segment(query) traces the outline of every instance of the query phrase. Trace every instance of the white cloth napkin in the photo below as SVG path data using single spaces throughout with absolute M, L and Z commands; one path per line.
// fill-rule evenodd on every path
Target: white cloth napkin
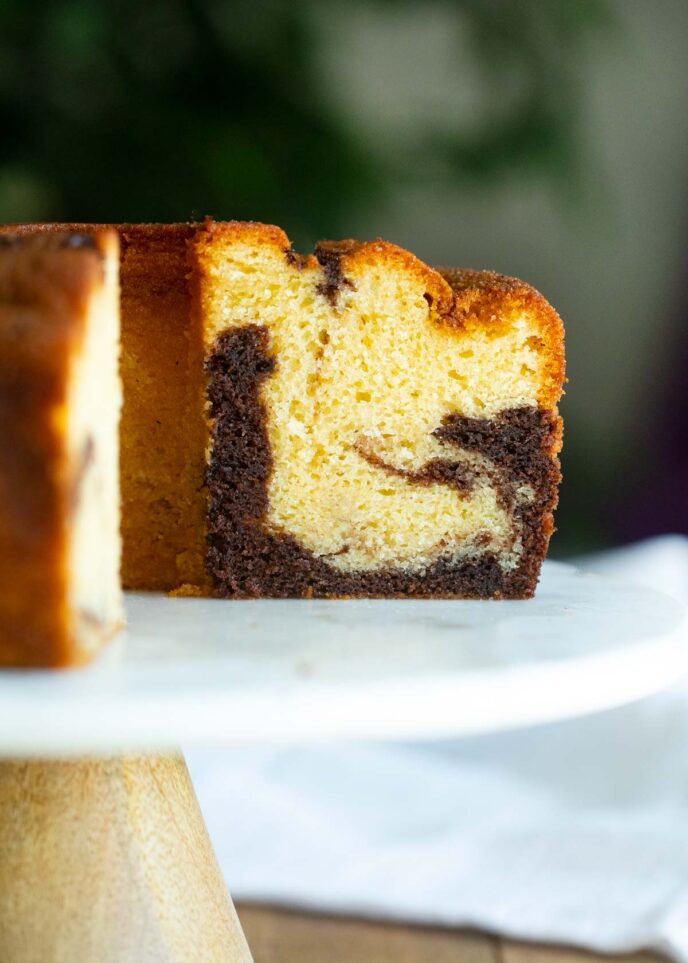
M 234 898 L 283 903 L 328 911 L 455 926 L 473 926 L 518 938 L 569 943 L 605 952 L 653 948 L 688 963 L 688 684 L 639 703 L 584 719 L 450 743 L 294 749 L 193 752 L 187 758 L 219 860 Z M 585 566 L 649 584 L 688 601 L 688 538 L 666 537 L 584 561 Z

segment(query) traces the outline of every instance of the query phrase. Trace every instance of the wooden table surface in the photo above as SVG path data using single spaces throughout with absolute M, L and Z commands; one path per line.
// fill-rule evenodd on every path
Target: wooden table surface
M 375 923 L 239 904 L 237 909 L 256 963 L 612 963 L 666 963 L 662 957 L 647 953 L 610 957 L 605 957 L 557 947 L 524 944 L 468 932 Z

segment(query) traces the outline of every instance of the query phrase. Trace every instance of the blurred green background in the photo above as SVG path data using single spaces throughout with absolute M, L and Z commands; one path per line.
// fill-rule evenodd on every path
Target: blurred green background
M 302 251 L 322 237 L 384 237 L 408 247 L 430 263 L 493 268 L 533 282 L 556 305 L 566 323 L 570 382 L 563 408 L 566 420 L 565 475 L 554 550 L 560 555 L 663 531 L 688 531 L 687 454 L 685 247 L 688 155 L 688 5 L 682 0 L 290 0 L 50 0 L 40 3 L 0 0 L 0 220 L 171 221 L 206 215 L 280 223 Z

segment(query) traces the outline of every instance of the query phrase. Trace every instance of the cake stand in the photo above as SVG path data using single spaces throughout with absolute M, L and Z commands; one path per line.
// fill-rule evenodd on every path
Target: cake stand
M 688 670 L 688 641 L 683 607 L 662 595 L 547 562 L 536 598 L 528 602 L 384 601 L 282 601 L 230 602 L 133 594 L 127 598 L 128 629 L 93 666 L 70 672 L 0 672 L 0 943 L 3 963 L 238 963 L 252 959 L 209 843 L 179 746 L 352 739 L 411 739 L 466 735 L 593 712 L 645 696 L 670 684 Z

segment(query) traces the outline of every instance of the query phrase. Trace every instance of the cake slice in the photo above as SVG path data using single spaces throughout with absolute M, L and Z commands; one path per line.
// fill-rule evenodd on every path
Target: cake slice
M 124 404 L 121 427 L 124 587 L 232 597 L 364 597 L 527 598 L 533 594 L 552 530 L 558 483 L 561 424 L 557 409 L 563 382 L 563 329 L 556 311 L 529 285 L 488 272 L 434 271 L 405 250 L 382 241 L 321 243 L 310 256 L 297 255 L 282 230 L 262 224 L 208 221 L 189 225 L 120 225 Z M 14 229 L 34 233 L 98 231 L 94 225 L 32 225 Z
M 405 250 L 382 241 L 321 243 L 310 257 L 296 256 L 282 230 L 258 224 L 207 224 L 192 241 L 192 262 L 208 381 L 209 417 L 206 566 L 216 594 L 229 597 L 361 597 L 526 598 L 533 594 L 552 528 L 557 493 L 561 423 L 556 408 L 563 382 L 563 329 L 558 315 L 537 292 L 523 283 L 486 272 L 434 271 Z
M 4 441 L 0 467 L 0 666 L 61 666 L 85 661 L 122 623 L 119 569 L 118 421 L 121 395 L 118 371 L 119 341 L 118 242 L 114 232 L 89 235 L 55 233 L 39 237 L 0 235 L 0 435 Z

